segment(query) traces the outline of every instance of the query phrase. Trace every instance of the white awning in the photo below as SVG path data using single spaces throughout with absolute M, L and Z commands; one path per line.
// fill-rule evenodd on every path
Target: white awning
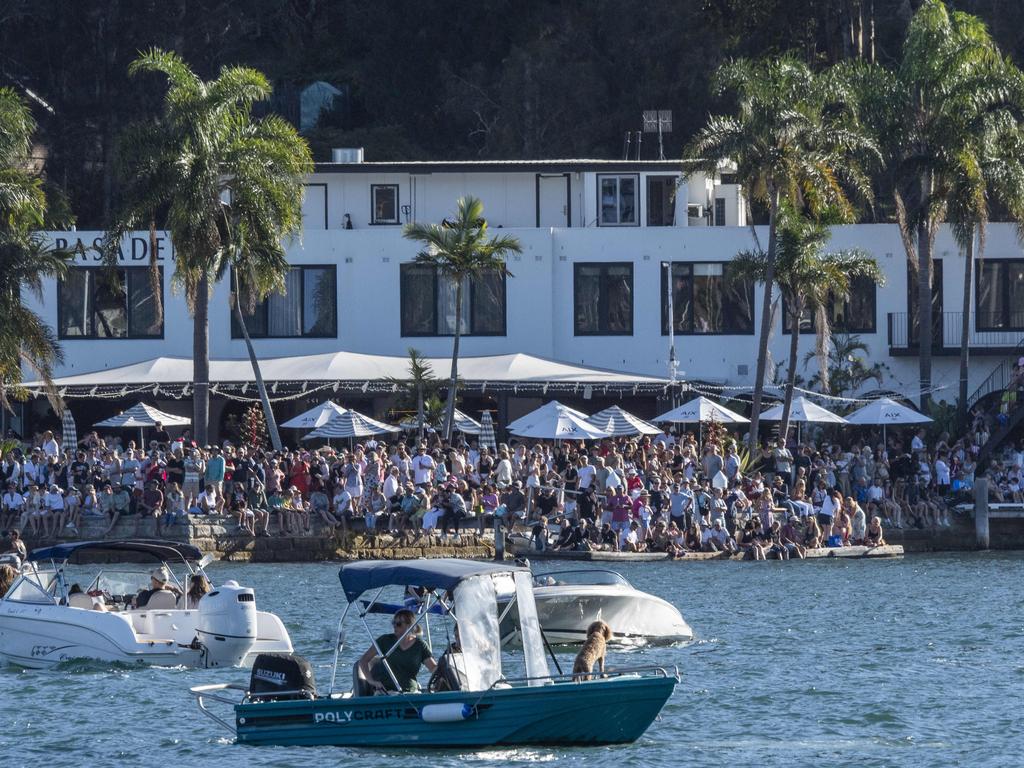
M 576 390 L 583 396 L 602 391 L 634 391 L 638 393 L 662 393 L 670 385 L 666 379 L 646 375 L 581 366 L 520 353 L 459 358 L 459 374 L 464 386 L 478 391 L 499 390 L 507 391 L 519 387 L 534 395 L 550 387 L 557 391 Z M 348 352 L 337 352 L 302 356 L 260 359 L 262 378 L 270 384 L 278 383 L 291 389 L 309 383 L 337 383 L 341 389 L 353 389 L 369 384 L 374 392 L 392 392 L 392 381 L 408 378 L 408 357 L 377 355 Z M 57 378 L 55 384 L 67 397 L 89 396 L 92 389 L 107 395 L 116 390 L 150 385 L 181 388 L 193 384 L 193 364 L 191 358 L 159 357 L 127 365 Z M 210 361 L 210 384 L 233 389 L 255 382 L 250 361 L 246 359 L 214 359 Z M 436 370 L 448 370 L 451 358 L 429 358 L 425 361 Z M 42 389 L 40 381 L 25 386 L 38 391 Z

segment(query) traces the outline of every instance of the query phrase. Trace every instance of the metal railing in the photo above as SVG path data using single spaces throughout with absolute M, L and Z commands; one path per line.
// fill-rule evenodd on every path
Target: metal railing
M 1014 349 L 1024 341 L 1024 309 L 1001 313 L 975 312 L 968 316 L 969 327 L 968 342 L 970 349 Z M 919 348 L 919 330 L 916 315 L 906 312 L 896 312 L 887 314 L 888 326 L 888 345 L 891 350 L 913 352 Z M 951 351 L 960 349 L 964 317 L 962 312 L 945 312 L 933 316 L 933 351 Z

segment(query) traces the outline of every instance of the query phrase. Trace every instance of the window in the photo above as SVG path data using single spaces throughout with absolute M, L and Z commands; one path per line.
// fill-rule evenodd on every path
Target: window
M 850 280 L 849 298 L 843 302 L 836 302 L 834 296 L 829 297 L 827 309 L 832 331 L 846 333 L 876 333 L 876 284 L 868 277 L 857 277 Z M 805 308 L 800 325 L 800 333 L 816 333 L 812 310 Z M 783 333 L 790 333 L 792 322 L 786 300 L 783 297 L 782 308 L 784 321 Z
M 574 335 L 633 335 L 633 264 L 626 262 L 605 263 L 578 263 L 574 265 Z
M 978 265 L 977 272 L 975 325 L 977 330 L 1024 330 L 1024 260 L 997 260 L 987 259 Z
M 598 174 L 598 186 L 599 224 L 603 226 L 638 226 L 637 212 L 638 175 L 604 175 Z
M 672 266 L 674 332 L 680 334 L 693 335 L 710 334 L 733 335 L 750 335 L 754 333 L 754 287 L 752 282 L 735 280 L 729 276 L 729 262 L 692 263 L 674 262 Z M 661 269 L 662 335 L 668 334 L 668 312 L 666 286 L 666 268 Z
M 372 211 L 371 224 L 399 224 L 399 185 L 371 185 Z
M 448 277 L 439 273 L 435 266 L 413 263 L 400 264 L 401 335 L 405 337 L 414 336 L 452 336 L 455 330 L 456 284 Z M 468 281 L 462 292 L 461 317 L 461 335 L 506 335 L 506 282 L 504 273 L 492 272 Z
M 58 281 L 58 335 L 60 339 L 163 338 L 163 323 L 157 314 L 149 267 L 111 268 L 71 268 L 66 278 Z M 162 293 L 163 271 L 162 266 L 159 270 L 159 281 Z
M 246 329 L 252 338 L 293 338 L 297 337 L 318 338 L 337 336 L 337 314 L 336 267 L 332 265 L 320 266 L 292 266 L 285 277 L 285 292 L 272 294 L 257 304 L 250 314 L 243 308 Z M 244 338 L 238 323 L 236 313 L 231 309 L 232 339 Z
M 714 202 L 714 226 L 726 226 L 726 202 L 725 198 L 717 197 Z
M 675 222 L 675 209 L 676 177 L 667 176 L 647 177 L 647 226 L 673 226 Z

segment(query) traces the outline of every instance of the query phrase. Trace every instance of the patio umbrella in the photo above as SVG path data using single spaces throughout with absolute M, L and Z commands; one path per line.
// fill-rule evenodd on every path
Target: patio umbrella
M 552 401 L 514 422 L 517 426 L 508 428 L 510 433 L 523 437 L 561 440 L 596 439 L 610 436 L 608 432 L 593 426 L 586 421 L 587 416 L 556 401 Z
M 909 407 L 903 405 L 889 398 L 879 398 L 848 415 L 845 420 L 850 424 L 867 425 L 875 425 L 879 424 L 883 426 L 883 444 L 886 444 L 886 427 L 890 424 L 918 424 L 932 422 L 933 419 Z
M 748 419 L 730 409 L 726 408 L 703 396 L 700 396 L 653 419 L 656 422 L 691 423 L 698 423 L 699 443 L 702 444 L 702 433 L 703 423 L 714 421 L 726 424 L 750 423 Z
M 709 422 L 713 420 L 722 423 L 749 423 L 749 419 L 729 409 L 722 406 L 703 396 L 699 396 L 693 400 L 654 418 L 653 422 L 696 423 Z
M 74 456 L 78 446 L 77 430 L 73 415 L 68 407 L 65 407 L 62 416 L 62 434 L 61 447 L 63 451 L 68 452 Z
M 491 415 L 490 411 L 485 410 L 482 414 L 480 423 L 481 425 L 481 430 L 479 434 L 479 443 L 480 447 L 487 446 L 492 452 L 496 452 L 496 444 L 494 424 Z
M 464 434 L 479 434 L 481 429 L 481 424 L 460 410 L 455 409 L 454 414 L 454 429 Z M 419 429 L 419 424 L 418 417 L 413 417 L 399 423 L 399 428 L 407 430 L 415 430 Z
M 847 423 L 846 419 L 831 412 L 802 396 L 793 397 L 790 414 L 790 421 L 798 424 L 798 443 L 800 439 L 800 425 L 805 422 L 843 424 Z M 760 419 L 764 421 L 781 421 L 784 404 L 779 404 L 762 413 Z
M 659 428 L 637 417 L 618 406 L 612 406 L 593 415 L 587 419 L 587 423 L 607 432 L 613 436 L 621 436 L 641 434 L 655 435 L 661 432 Z
M 514 432 L 515 429 L 526 425 L 535 420 L 541 414 L 546 413 L 545 409 L 556 406 L 560 409 L 572 414 L 579 419 L 584 421 L 590 417 L 587 414 L 567 406 L 561 404 L 557 401 L 551 401 L 543 406 L 509 423 L 506 428 L 510 432 Z
M 165 426 L 182 426 L 192 424 L 189 418 L 166 413 L 141 402 L 111 418 L 95 423 L 94 426 L 118 428 L 138 428 L 140 435 L 140 447 L 144 442 L 144 428 L 155 426 L 158 422 Z
M 344 413 L 346 409 L 332 401 L 328 400 L 308 410 L 281 424 L 281 428 L 308 429 L 315 429 L 324 425 L 336 414 Z
M 336 414 L 325 424 L 301 438 L 305 440 L 320 438 L 326 439 L 337 438 L 355 438 L 368 437 L 387 433 L 400 432 L 399 428 L 381 422 L 353 410 L 347 410 L 342 413 Z

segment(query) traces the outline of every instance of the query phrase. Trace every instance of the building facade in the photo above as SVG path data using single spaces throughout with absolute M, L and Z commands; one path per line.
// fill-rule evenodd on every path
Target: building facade
M 302 236 L 288 245 L 287 293 L 270 297 L 246 321 L 260 358 L 347 351 L 403 357 L 411 346 L 428 356 L 450 355 L 454 318 L 454 285 L 413 261 L 418 246 L 401 236 L 407 221 L 440 221 L 453 213 L 457 198 L 470 193 L 482 199 L 490 226 L 519 238 L 523 251 L 508 263 L 512 276 L 484 278 L 464 291 L 462 356 L 520 352 L 582 365 L 668 377 L 670 302 L 679 377 L 713 386 L 752 386 L 762 299 L 762 288 L 729 279 L 729 264 L 736 253 L 768 245 L 766 227 L 749 227 L 741 191 L 726 169 L 714 178 L 681 178 L 677 162 L 595 161 L 369 163 L 355 154 L 346 162 L 319 164 L 307 185 Z M 151 242 L 147 232 L 124 240 L 118 281 L 98 269 L 97 232 L 54 232 L 49 235 L 60 246 L 82 246 L 69 279 L 45 285 L 43 303 L 35 308 L 56 330 L 66 358 L 57 375 L 77 375 L 161 356 L 191 357 L 191 320 L 182 296 L 172 291 L 173 245 L 165 234 L 157 234 L 156 257 L 161 267 L 162 320 L 157 317 L 149 268 Z M 862 250 L 874 256 L 886 276 L 885 285 L 857 284 L 849 300 L 832 306 L 833 332 L 854 334 L 869 347 L 868 360 L 884 364 L 881 389 L 917 395 L 916 295 L 896 225 L 836 226 L 830 248 Z M 1024 255 L 1013 224 L 993 224 L 988 229 L 983 263 L 977 267 L 969 323 L 972 357 L 970 389 L 973 393 L 1008 355 L 1017 354 L 1024 334 Z M 942 228 L 936 246 L 934 397 L 952 402 L 956 395 L 965 260 L 946 227 Z M 215 286 L 210 309 L 210 357 L 240 360 L 247 353 L 232 315 L 227 280 Z M 789 355 L 789 336 L 777 311 L 770 346 L 776 364 Z M 801 357 L 815 346 L 810 318 L 800 341 Z M 799 371 L 806 379 L 815 373 L 813 362 Z

